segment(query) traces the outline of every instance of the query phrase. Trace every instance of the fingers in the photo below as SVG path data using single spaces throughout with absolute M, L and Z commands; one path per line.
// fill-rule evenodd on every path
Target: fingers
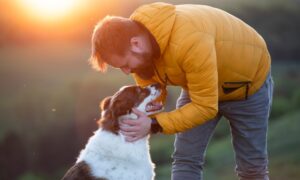
M 135 109 L 133 109 L 133 112 L 137 114 L 139 117 L 139 118 L 134 120 L 130 119 L 128 119 L 120 121 L 120 132 L 123 136 L 124 135 L 126 141 L 131 142 L 133 142 L 138 140 L 144 137 L 148 134 L 149 134 L 151 123 L 151 122 L 147 116 L 143 113 Z
M 121 125 L 120 127 L 121 131 L 128 132 L 136 132 L 140 129 L 136 126 L 131 126 L 125 125 Z
M 127 137 L 124 139 L 128 142 L 134 142 L 138 140 L 139 139 L 141 139 L 141 137 L 136 137 L 138 136 L 134 137 L 135 136 L 131 137 Z
M 138 134 L 139 133 L 137 133 L 133 131 L 121 131 L 121 134 L 125 136 L 125 140 L 128 142 L 132 142 L 136 141 L 141 138 Z
M 120 128 L 120 133 L 125 136 L 125 140 L 128 142 L 134 142 L 146 136 L 149 133 L 141 133 L 139 127 L 137 126 L 133 126 L 121 125 Z
M 132 131 L 127 132 L 129 131 L 120 131 L 120 133 L 127 137 L 132 137 L 137 136 L 137 133 Z
M 135 108 L 132 108 L 133 113 L 137 115 L 139 116 L 137 117 L 146 116 L 146 114 L 142 112 Z
M 125 137 L 125 140 L 128 142 L 134 142 L 145 137 L 147 134 L 143 135 L 145 134 L 141 135 L 137 135 L 137 133 L 133 132 L 125 132 L 121 131 L 121 135 L 122 133 Z
M 121 125 L 125 124 L 123 125 L 134 126 L 138 125 L 141 123 L 137 120 L 123 120 L 121 123 Z

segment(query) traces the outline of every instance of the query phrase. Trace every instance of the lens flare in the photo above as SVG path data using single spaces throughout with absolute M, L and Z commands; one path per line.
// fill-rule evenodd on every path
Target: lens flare
M 40 17 L 53 18 L 65 15 L 69 13 L 76 5 L 78 0 L 20 0 L 23 5 L 29 12 L 31 14 L 35 16 Z

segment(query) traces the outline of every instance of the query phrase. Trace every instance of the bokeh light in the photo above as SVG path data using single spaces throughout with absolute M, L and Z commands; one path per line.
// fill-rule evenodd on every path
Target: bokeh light
M 19 0 L 19 1 L 23 7 L 30 15 L 41 18 L 51 19 L 61 17 L 66 15 L 70 13 L 74 10 L 77 5 L 78 7 L 79 0 Z

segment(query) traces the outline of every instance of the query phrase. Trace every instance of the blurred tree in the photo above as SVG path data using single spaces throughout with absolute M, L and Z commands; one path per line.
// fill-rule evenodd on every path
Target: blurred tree
M 300 109 L 300 88 L 299 88 L 295 90 L 292 96 L 292 103 L 294 107 L 294 108 L 296 111 Z
M 27 170 L 28 164 L 27 153 L 25 145 L 23 139 L 17 134 L 13 132 L 8 132 L 5 137 L 3 141 L 0 145 L 0 179 L 3 180 L 14 180 L 21 175 Z
M 257 6 L 244 6 L 242 11 L 236 12 L 236 16 L 242 19 L 257 30 L 265 39 L 269 47 L 270 52 L 272 57 L 277 60 L 279 59 L 283 60 L 300 59 L 300 50 L 299 52 L 300 42 L 298 38 L 300 30 L 300 11 L 293 10 L 279 6 L 255 7 Z
M 37 172 L 42 172 L 50 176 L 55 173 L 58 169 L 58 167 L 70 165 L 76 162 L 76 158 L 78 155 L 80 146 L 78 142 L 78 138 L 74 129 L 74 124 L 66 128 L 53 127 L 49 127 L 49 131 L 45 132 L 42 136 L 41 134 L 37 143 L 36 156 L 36 161 L 33 169 Z
M 272 121 L 277 119 L 281 116 L 285 115 L 286 113 L 287 112 L 291 110 L 292 106 L 292 105 L 289 100 L 288 98 L 282 97 L 277 97 L 273 99 L 272 109 L 271 111 L 270 118 Z

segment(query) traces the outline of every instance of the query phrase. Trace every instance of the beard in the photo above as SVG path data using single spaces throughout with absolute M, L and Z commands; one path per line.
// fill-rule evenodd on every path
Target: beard
M 132 69 L 132 72 L 136 74 L 141 78 L 145 80 L 148 80 L 152 78 L 155 74 L 154 65 L 153 63 L 154 59 L 153 53 L 146 52 L 142 53 L 139 53 L 131 52 L 142 62 L 140 66 L 136 68 Z

